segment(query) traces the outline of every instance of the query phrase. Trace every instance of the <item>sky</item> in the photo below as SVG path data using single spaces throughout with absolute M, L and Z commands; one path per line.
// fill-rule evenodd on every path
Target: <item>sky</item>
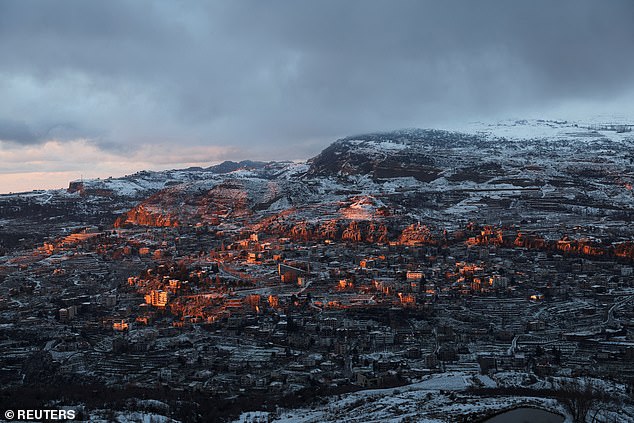
M 446 128 L 474 121 L 492 122 L 517 118 L 582 119 L 598 115 L 634 118 L 634 0 L 431 1 L 409 0 L 165 1 L 0 0 L 0 193 L 66 187 L 70 180 L 124 175 L 140 171 L 211 165 L 226 160 L 303 160 L 315 155 L 337 138 L 361 133 L 402 128 Z

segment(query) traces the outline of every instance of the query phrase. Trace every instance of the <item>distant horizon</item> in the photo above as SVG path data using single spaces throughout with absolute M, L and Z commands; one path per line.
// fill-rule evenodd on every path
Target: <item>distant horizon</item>
M 522 121 L 529 123 L 537 123 L 541 121 L 545 123 L 566 122 L 572 125 L 620 125 L 634 127 L 634 120 L 623 116 L 614 116 L 610 117 L 598 115 L 594 117 L 582 119 L 557 119 L 535 118 L 525 119 L 517 118 L 486 122 L 478 122 L 474 121 L 458 125 L 449 125 L 445 127 L 437 127 L 419 128 L 415 127 L 368 131 L 339 136 L 324 143 L 315 152 L 304 158 L 281 158 L 277 159 L 242 156 L 233 156 L 211 161 L 197 161 L 174 163 L 156 164 L 147 162 L 139 164 L 135 167 L 120 166 L 117 173 L 111 169 L 94 172 L 77 170 L 77 171 L 41 172 L 21 173 L 0 173 L 0 195 L 31 193 L 35 191 L 63 189 L 67 189 L 71 182 L 81 180 L 118 179 L 144 171 L 157 172 L 176 170 L 183 170 L 196 167 L 205 168 L 221 164 L 228 161 L 237 162 L 247 161 L 268 162 L 304 162 L 314 157 L 337 140 L 352 137 L 376 133 L 387 133 L 408 130 L 433 130 L 450 131 L 470 133 L 469 129 L 480 129 L 476 125 L 483 125 L 488 128 L 493 127 L 503 127 Z

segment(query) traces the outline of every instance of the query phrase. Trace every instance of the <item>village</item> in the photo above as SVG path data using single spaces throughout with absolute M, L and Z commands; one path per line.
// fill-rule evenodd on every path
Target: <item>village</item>
M 86 228 L 5 262 L 1 317 L 3 366 L 0 375 L 4 387 L 31 378 L 78 381 L 203 393 L 223 398 L 264 394 L 281 397 L 315 391 L 330 392 L 401 386 L 442 372 L 462 371 L 476 375 L 515 370 L 538 378 L 587 376 L 613 380 L 632 388 L 634 381 L 634 340 L 629 329 L 634 324 L 632 262 L 609 260 L 564 248 L 554 251 L 502 243 L 502 229 L 470 224 L 465 230 L 466 241 L 429 245 L 424 242 L 361 243 L 327 239 L 315 241 L 275 237 L 236 227 L 221 234 L 198 227 L 164 228 L 141 227 L 101 231 L 96 228 Z

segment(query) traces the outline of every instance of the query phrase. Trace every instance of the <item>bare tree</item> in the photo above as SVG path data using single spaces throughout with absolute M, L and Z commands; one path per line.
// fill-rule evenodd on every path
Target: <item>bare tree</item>
M 588 413 L 596 404 L 601 397 L 601 394 L 590 380 L 584 379 L 580 380 L 569 381 L 561 383 L 561 388 L 558 399 L 571 414 L 575 423 L 585 423 Z

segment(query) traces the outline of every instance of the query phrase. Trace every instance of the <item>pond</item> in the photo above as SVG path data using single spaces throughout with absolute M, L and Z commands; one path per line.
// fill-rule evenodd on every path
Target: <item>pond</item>
M 524 407 L 519 407 L 494 416 L 484 421 L 484 423 L 561 423 L 565 420 L 563 416 L 543 409 Z

